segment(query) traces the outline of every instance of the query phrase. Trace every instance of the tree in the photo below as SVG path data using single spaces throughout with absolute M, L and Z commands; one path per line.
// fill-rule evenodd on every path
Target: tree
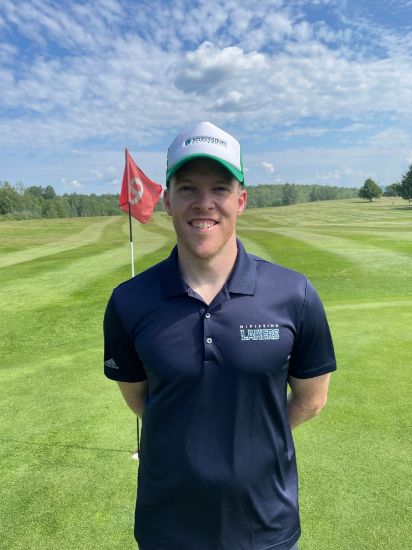
M 48 200 L 43 202 L 42 209 L 42 217 L 45 218 L 58 218 L 59 214 L 56 202 L 51 200 Z
M 378 198 L 382 195 L 382 191 L 378 184 L 369 177 L 364 183 L 364 184 L 360 190 L 358 196 L 361 198 L 369 200 L 371 203 L 373 198 Z
M 384 192 L 383 195 L 387 197 L 396 197 L 401 196 L 401 191 L 400 189 L 401 185 L 398 181 L 394 183 L 387 186 L 386 187 Z
M 24 192 L 24 194 L 27 194 L 37 198 L 42 198 L 43 196 L 43 188 L 40 186 L 31 186 L 27 188 L 26 188 Z
M 412 200 L 412 163 L 409 167 L 408 171 L 403 175 L 400 186 L 400 193 L 403 199 L 408 200 L 410 204 Z
M 42 190 L 42 197 L 47 200 L 55 199 L 56 198 L 56 194 L 54 188 L 50 185 L 47 186 L 47 187 Z
M 282 205 L 286 206 L 287 205 L 291 205 L 296 203 L 297 201 L 297 190 L 294 184 L 291 184 L 287 183 L 283 185 L 282 194 Z
M 11 214 L 19 210 L 20 204 L 20 197 L 17 191 L 12 187 L 8 181 L 0 181 L 0 215 Z

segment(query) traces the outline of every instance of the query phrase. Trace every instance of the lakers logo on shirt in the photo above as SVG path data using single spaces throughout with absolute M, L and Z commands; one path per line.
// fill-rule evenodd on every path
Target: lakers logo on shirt
M 244 325 L 240 325 L 240 335 L 242 341 L 257 340 L 278 340 L 280 337 L 280 332 L 278 324 L 246 324 Z

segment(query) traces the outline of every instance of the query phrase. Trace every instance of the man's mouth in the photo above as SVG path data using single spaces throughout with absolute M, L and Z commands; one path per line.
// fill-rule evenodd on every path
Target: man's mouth
M 198 229 L 210 229 L 219 223 L 213 220 L 191 220 L 189 223 L 193 228 Z

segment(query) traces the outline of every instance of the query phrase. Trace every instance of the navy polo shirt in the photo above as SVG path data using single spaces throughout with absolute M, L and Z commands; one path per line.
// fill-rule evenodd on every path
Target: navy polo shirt
M 112 380 L 132 382 L 148 380 L 149 391 L 143 414 L 135 525 L 135 537 L 143 550 L 289 550 L 300 536 L 295 452 L 287 412 L 287 381 L 289 375 L 300 378 L 316 377 L 336 369 L 332 340 L 322 304 L 314 288 L 303 275 L 247 253 L 239 240 L 236 264 L 226 284 L 209 305 L 186 285 L 179 272 L 177 247 L 167 259 L 117 287 L 110 298 L 105 315 L 105 374 Z

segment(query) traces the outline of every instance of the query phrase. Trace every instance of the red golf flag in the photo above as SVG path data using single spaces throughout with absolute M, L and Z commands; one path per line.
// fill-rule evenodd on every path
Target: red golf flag
M 132 158 L 127 149 L 125 151 L 126 163 L 122 181 L 122 185 L 119 203 L 120 209 L 129 213 L 129 202 L 130 204 L 130 214 L 141 222 L 146 223 L 149 219 L 162 192 L 162 186 L 152 181 L 141 171 Z

